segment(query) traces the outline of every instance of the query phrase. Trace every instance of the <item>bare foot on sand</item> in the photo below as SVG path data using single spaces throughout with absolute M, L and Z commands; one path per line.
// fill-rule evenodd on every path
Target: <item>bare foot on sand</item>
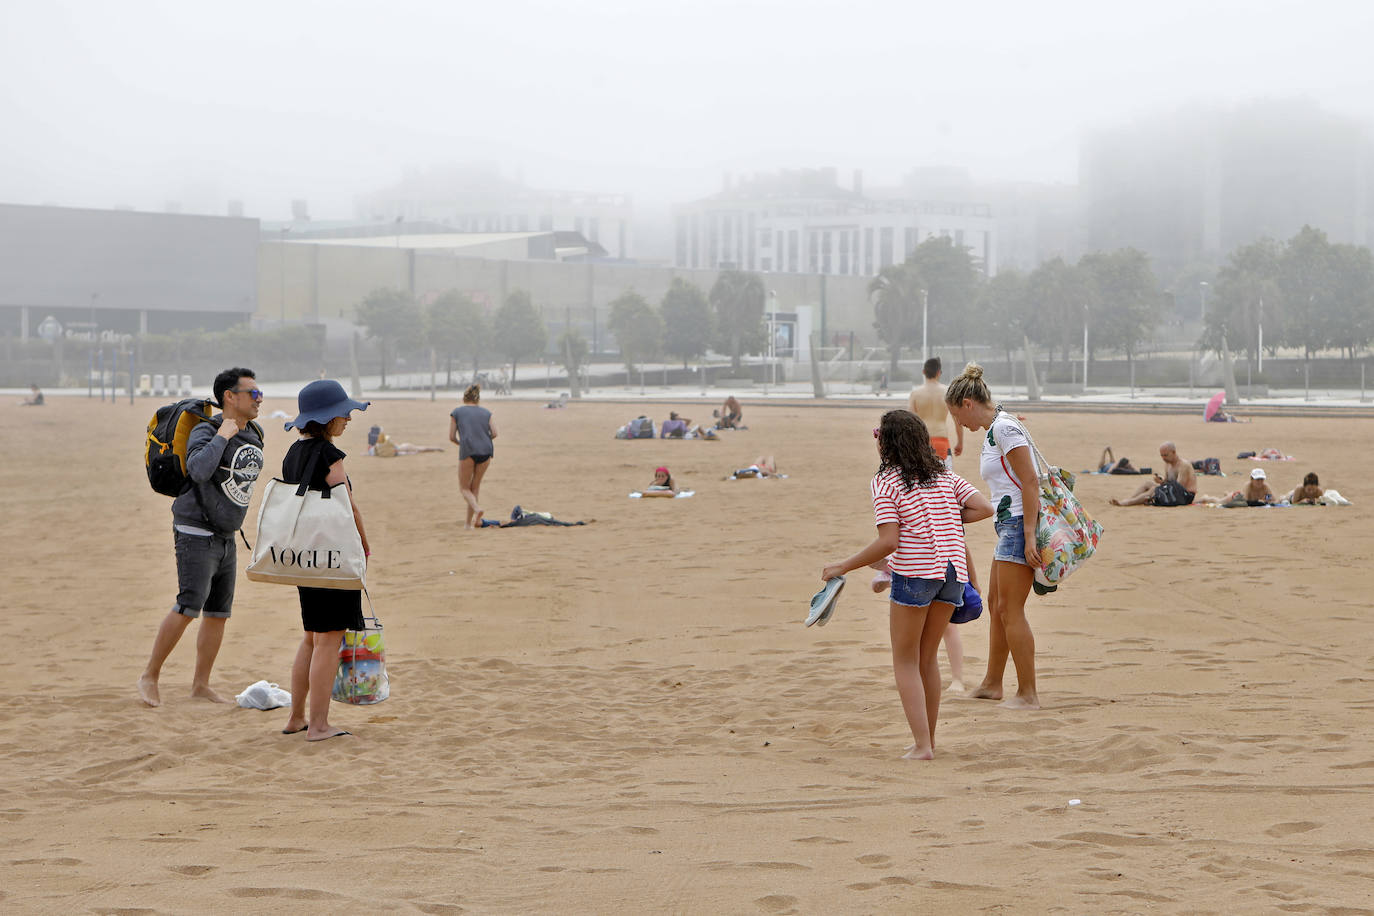
M 1040 709 L 1040 705 L 1036 696 L 1024 697 L 1016 695 L 999 704 L 999 708 L 1005 708 L 1013 710 L 1036 710 Z
M 151 707 L 156 707 L 160 706 L 160 698 L 157 679 L 144 675 L 137 681 L 137 689 L 141 699 Z
M 481 529 L 482 525 L 482 522 L 484 514 L 484 510 L 479 509 L 474 514 L 473 523 L 472 527 Z
M 204 699 L 215 703 L 230 704 L 234 701 L 219 694 L 208 686 L 193 687 L 191 694 L 192 698 Z
M 1122 506 L 1121 502 L 1116 498 L 1109 499 L 1109 504 L 1115 506 Z
M 962 681 L 957 680 L 953 680 L 948 687 L 948 692 L 958 694 L 962 694 L 965 692 L 966 688 Z
M 972 698 L 997 700 L 1001 700 L 1003 696 L 1003 690 L 1001 686 L 981 685 L 966 695 Z
M 933 748 L 922 751 L 918 751 L 913 744 L 900 759 L 909 760 L 933 760 L 934 756 Z

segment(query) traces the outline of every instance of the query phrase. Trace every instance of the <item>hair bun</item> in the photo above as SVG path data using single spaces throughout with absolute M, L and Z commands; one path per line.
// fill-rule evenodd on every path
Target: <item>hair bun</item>
M 979 380 L 983 378 L 983 368 L 977 363 L 970 362 L 966 366 L 961 377 L 973 380 Z

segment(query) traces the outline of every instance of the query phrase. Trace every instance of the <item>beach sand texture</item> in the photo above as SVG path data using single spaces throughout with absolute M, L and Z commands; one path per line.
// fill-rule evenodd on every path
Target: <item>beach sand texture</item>
M 1203 424 L 1197 416 L 1025 414 L 1049 458 L 1074 470 L 1094 465 L 1103 444 L 1158 470 L 1157 443 L 1172 437 L 1185 457 L 1220 456 L 1229 478 L 1203 478 L 1203 491 L 1221 496 L 1253 466 L 1234 454 L 1273 445 L 1303 460 L 1264 465 L 1282 493 L 1314 469 L 1354 507 L 1246 510 L 1111 508 L 1106 499 L 1131 492 L 1139 478 L 1081 476 L 1078 493 L 1108 529 L 1100 553 L 1055 596 L 1031 600 L 1044 710 L 1029 715 L 947 695 L 930 764 L 898 760 L 908 738 L 888 664 L 887 604 L 857 571 L 826 629 L 801 626 L 822 565 L 849 555 L 873 537 L 867 485 L 875 467 L 874 409 L 746 404 L 747 429 L 712 441 L 613 441 L 613 430 L 634 414 L 707 416 L 712 403 L 686 400 L 669 405 L 489 403 L 500 432 L 482 503 L 495 519 L 516 505 L 595 523 L 583 528 L 463 531 L 455 451 L 389 459 L 365 458 L 366 427 L 380 422 L 397 441 L 444 445 L 452 400 L 375 403 L 340 440 L 375 550 L 369 585 L 387 632 L 393 698 L 375 707 L 332 706 L 331 720 L 356 735 L 315 744 L 279 733 L 286 711 L 259 712 L 188 699 L 196 623 L 163 669 L 161 708 L 144 707 L 133 690 L 159 621 L 176 594 L 168 500 L 149 491 L 139 462 L 144 427 L 156 404 L 52 398 L 44 409 L 4 408 L 5 712 L 0 717 L 0 910 L 7 913 L 506 912 L 869 913 L 954 912 L 1374 912 L 1374 675 L 1367 578 L 1373 547 L 1370 421 L 1261 418 L 1248 425 Z M 294 590 L 246 581 L 241 547 L 238 595 L 213 684 L 228 695 L 261 678 L 285 685 L 301 628 Z M 661 463 L 698 495 L 692 500 L 628 500 Z M 264 404 L 269 477 L 292 439 L 268 413 L 296 405 L 278 398 Z M 983 673 L 987 618 L 963 627 L 969 685 Z M 760 454 L 776 455 L 786 480 L 721 481 Z M 971 528 L 973 553 L 985 581 L 991 558 L 991 523 Z M 955 468 L 978 485 L 976 447 Z

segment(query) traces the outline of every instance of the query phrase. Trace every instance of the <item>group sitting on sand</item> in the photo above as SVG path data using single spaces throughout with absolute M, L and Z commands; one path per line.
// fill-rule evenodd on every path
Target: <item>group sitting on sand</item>
M 1192 463 L 1180 457 L 1173 442 L 1163 442 L 1160 447 L 1160 456 L 1166 466 L 1166 475 L 1152 474 L 1153 482 L 1143 484 L 1130 496 L 1124 499 L 1112 498 L 1109 502 L 1115 506 L 1147 505 L 1168 507 L 1198 504 L 1228 508 L 1279 505 L 1320 505 L 1345 503 L 1344 497 L 1338 499 L 1331 496 L 1335 492 L 1321 488 L 1317 473 L 1308 473 L 1301 484 L 1281 497 L 1270 487 L 1265 469 L 1253 468 L 1245 486 L 1222 497 L 1199 494 L 1196 474 Z M 1110 461 L 1111 454 L 1109 449 L 1104 452 L 1100 473 L 1144 473 L 1150 469 L 1116 470 L 1122 463 Z
M 1335 490 L 1322 488 L 1317 473 L 1311 471 L 1305 475 L 1302 483 L 1283 495 L 1276 494 L 1269 484 L 1267 472 L 1261 468 L 1253 468 L 1250 473 L 1250 478 L 1244 487 L 1223 497 L 1199 496 L 1197 500 L 1200 504 L 1215 505 L 1224 508 L 1313 505 L 1345 505 L 1349 502 Z

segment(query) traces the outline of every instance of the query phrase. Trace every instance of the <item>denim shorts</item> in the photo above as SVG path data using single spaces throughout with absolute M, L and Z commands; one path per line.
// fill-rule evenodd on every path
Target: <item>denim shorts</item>
M 891 602 L 902 606 L 922 608 L 928 607 L 933 601 L 941 601 L 956 607 L 962 606 L 964 590 L 963 584 L 959 582 L 953 565 L 949 562 L 944 580 L 907 577 L 893 572 L 890 598 Z
M 1024 516 L 1014 516 L 1004 520 L 995 522 L 994 528 L 998 538 L 994 553 L 994 560 L 1017 563 L 1021 565 L 1027 565 L 1025 554 Z
M 174 610 L 186 617 L 195 618 L 203 614 L 208 618 L 228 618 L 231 614 L 235 585 L 236 563 L 236 546 L 231 535 L 195 535 L 174 530 L 175 548 L 179 590 Z

